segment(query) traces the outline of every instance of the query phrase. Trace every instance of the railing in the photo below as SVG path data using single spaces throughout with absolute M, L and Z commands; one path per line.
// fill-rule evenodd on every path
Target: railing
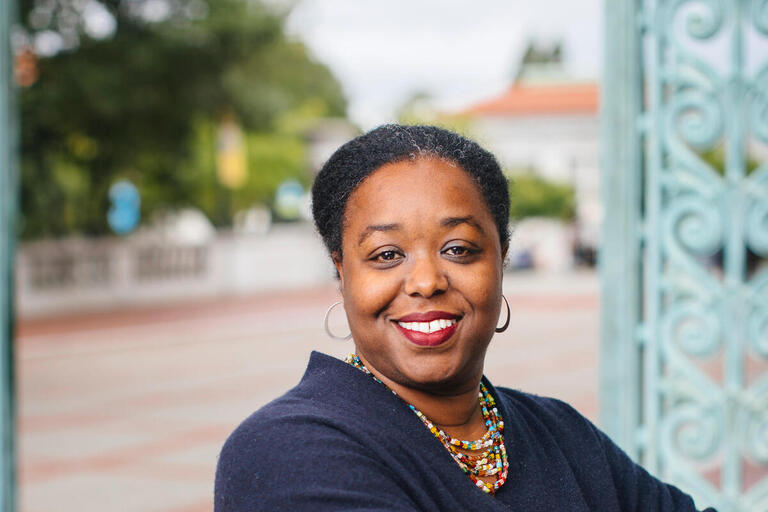
M 21 317 L 112 309 L 125 306 L 143 306 L 174 300 L 199 300 L 225 295 L 261 292 L 285 288 L 310 286 L 333 281 L 333 270 L 322 244 L 309 225 L 278 226 L 266 235 L 244 235 L 222 234 L 203 244 L 179 244 L 163 238 L 140 236 L 124 238 L 52 240 L 22 243 L 18 248 L 16 272 L 17 300 Z

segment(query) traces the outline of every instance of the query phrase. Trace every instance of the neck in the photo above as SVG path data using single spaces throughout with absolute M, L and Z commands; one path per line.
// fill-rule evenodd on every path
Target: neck
M 438 394 L 409 387 L 400 384 L 379 373 L 361 358 L 361 360 L 372 373 L 403 400 L 412 405 L 439 427 L 453 437 L 470 440 L 482 437 L 486 430 L 478 397 L 479 385 L 482 374 L 478 375 L 466 385 L 446 393 Z

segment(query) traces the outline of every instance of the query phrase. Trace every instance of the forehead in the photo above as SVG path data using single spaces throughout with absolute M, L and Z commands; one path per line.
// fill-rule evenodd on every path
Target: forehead
M 439 216 L 446 217 L 458 217 L 470 215 L 493 226 L 493 219 L 480 189 L 468 173 L 454 163 L 432 157 L 386 164 L 375 171 L 350 195 L 345 211 L 344 230 L 364 229 L 366 225 L 394 222 L 402 222 L 416 219 L 425 220 Z

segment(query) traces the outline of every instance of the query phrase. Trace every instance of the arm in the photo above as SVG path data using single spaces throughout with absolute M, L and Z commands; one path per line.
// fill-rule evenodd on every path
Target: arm
M 635 462 L 603 432 L 569 405 L 559 402 L 566 407 L 572 421 L 577 417 L 580 422 L 585 425 L 598 444 L 606 462 L 613 482 L 613 486 L 622 511 L 685 512 L 697 512 L 692 498 L 673 485 L 664 483 L 653 476 L 641 466 Z M 717 512 L 712 508 L 708 508 L 703 512 Z

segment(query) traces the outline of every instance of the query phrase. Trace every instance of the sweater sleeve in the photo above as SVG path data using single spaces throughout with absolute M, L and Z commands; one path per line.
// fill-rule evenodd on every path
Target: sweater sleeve
M 692 498 L 673 485 L 664 483 L 653 476 L 641 466 L 630 459 L 628 455 L 595 426 L 591 425 L 601 444 L 610 468 L 617 494 L 622 504 L 622 510 L 639 511 L 697 512 Z M 707 508 L 703 512 L 716 512 L 714 508 Z
M 692 498 L 673 485 L 664 483 L 653 476 L 641 466 L 635 462 L 603 432 L 569 405 L 559 401 L 567 410 L 569 415 L 578 417 L 578 421 L 587 426 L 598 443 L 609 469 L 621 510 L 627 512 L 697 512 Z M 702 512 L 717 512 L 712 508 L 707 508 Z
M 398 481 L 397 475 L 391 474 L 366 452 L 361 445 L 329 423 L 310 416 L 286 418 L 276 421 L 246 421 L 227 440 L 219 457 L 215 482 L 214 512 L 250 512 L 283 510 L 320 512 L 327 511 L 410 511 L 417 510 Z

